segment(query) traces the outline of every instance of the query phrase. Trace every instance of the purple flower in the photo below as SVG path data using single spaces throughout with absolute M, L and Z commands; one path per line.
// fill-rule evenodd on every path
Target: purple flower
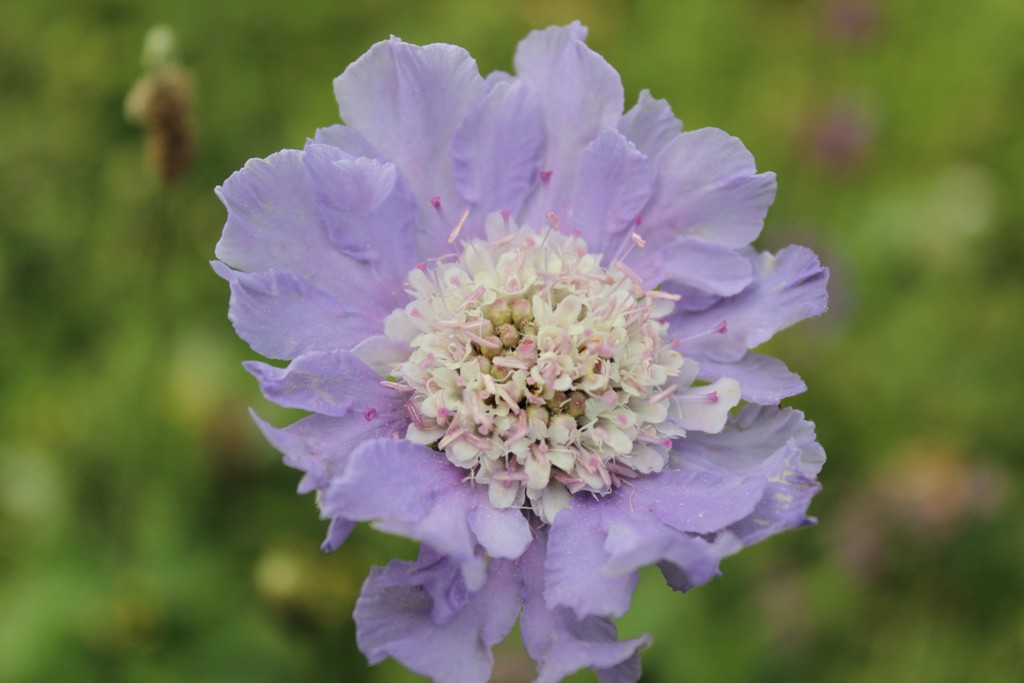
M 321 515 L 331 523 L 323 549 L 334 551 L 361 520 L 421 542 L 420 556 L 371 571 L 355 608 L 358 644 L 372 664 L 390 657 L 437 681 L 485 681 L 492 667 L 491 649 L 520 620 L 525 647 L 537 663 L 538 681 L 555 681 L 588 666 L 604 681 L 635 681 L 640 675 L 638 651 L 650 638 L 619 641 L 611 619 L 627 612 L 640 567 L 656 562 L 672 588 L 683 592 L 716 576 L 721 559 L 769 535 L 812 522 L 806 513 L 825 456 L 803 414 L 776 404 L 806 388 L 779 360 L 750 351 L 780 330 L 825 310 L 827 272 L 809 250 L 793 246 L 772 255 L 751 249 L 777 188 L 774 174 L 758 172 L 742 142 L 714 128 L 685 132 L 667 104 L 645 92 L 625 115 L 619 75 L 583 42 L 587 30 L 575 23 L 530 33 L 515 52 L 516 76 L 496 72 L 483 79 L 466 51 L 450 45 L 413 46 L 394 38 L 378 43 L 334 81 L 344 124 L 322 129 L 304 147 L 250 162 L 217 190 L 229 213 L 213 267 L 231 284 L 230 320 L 257 353 L 289 364 L 246 363 L 269 401 L 312 413 L 282 430 L 255 419 L 288 464 L 305 472 L 299 492 L 315 492 Z

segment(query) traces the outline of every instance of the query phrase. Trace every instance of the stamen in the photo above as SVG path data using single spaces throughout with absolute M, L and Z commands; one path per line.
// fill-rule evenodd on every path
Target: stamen
M 621 463 L 611 460 L 605 463 L 605 466 L 610 473 L 613 473 L 619 476 L 628 478 L 635 479 L 640 477 L 639 473 L 632 469 Z
M 492 359 L 492 364 L 499 367 L 514 369 L 521 369 L 528 370 L 531 366 L 515 358 L 506 356 L 499 356 Z
M 373 408 L 369 408 L 364 411 L 363 415 L 366 421 L 372 421 L 377 414 L 377 410 Z
M 679 294 L 661 291 L 659 290 L 648 290 L 644 293 L 647 297 L 655 299 L 660 299 L 674 301 L 678 301 L 683 297 Z
M 542 171 L 539 175 L 541 182 L 545 184 L 549 183 L 554 171 L 549 170 L 545 170 L 547 171 Z
M 716 403 L 719 399 L 717 391 L 712 391 L 702 395 L 688 395 L 680 396 L 678 400 L 688 402 L 705 402 Z
M 438 448 L 443 450 L 460 438 L 466 433 L 466 429 L 461 427 L 451 430 L 449 430 L 437 443 Z
M 647 401 L 651 404 L 656 404 L 674 394 L 678 390 L 679 386 L 678 384 L 672 384 L 666 389 L 651 396 Z
M 440 221 L 442 229 L 447 230 L 451 224 L 442 205 L 442 201 L 440 196 L 435 196 L 430 199 L 431 206 L 435 209 Z
M 417 408 L 411 400 L 406 403 L 406 409 L 412 421 L 418 428 L 423 429 L 425 426 L 422 416 Z
M 676 338 L 671 341 L 673 347 L 678 348 L 682 345 L 699 339 L 717 334 L 724 334 L 728 329 L 727 320 L 723 320 L 712 329 L 687 337 L 681 339 Z
M 454 243 L 462 229 L 470 213 L 470 208 L 467 207 L 462 213 L 458 221 L 448 237 L 447 241 L 449 244 Z
M 386 388 L 402 392 L 412 392 L 416 390 L 407 384 L 385 380 L 380 381 L 380 385 Z
M 615 263 L 616 269 L 623 273 L 628 279 L 638 287 L 642 287 L 643 283 L 643 279 L 633 270 L 620 260 Z

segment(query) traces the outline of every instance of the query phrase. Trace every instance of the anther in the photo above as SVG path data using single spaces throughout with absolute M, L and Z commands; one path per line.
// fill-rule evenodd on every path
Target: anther
M 650 298 L 668 300 L 673 301 L 679 301 L 683 297 L 679 294 L 655 290 L 648 290 L 644 293 Z
M 373 408 L 369 408 L 364 411 L 363 415 L 366 421 L 372 421 L 377 414 L 377 410 Z
M 546 217 L 550 224 L 552 229 L 557 232 L 559 230 L 560 224 L 556 214 L 551 211 L 546 212 Z
M 458 221 L 448 237 L 447 241 L 449 244 L 454 243 L 462 229 L 470 213 L 470 209 L 467 207 L 462 213 Z
M 548 171 L 543 171 L 539 174 L 541 182 L 547 184 L 550 180 L 554 171 L 546 170 Z
M 406 402 L 406 409 L 409 416 L 412 421 L 418 428 L 423 429 L 425 425 L 421 414 L 412 401 Z
M 651 396 L 648 401 L 653 405 L 667 398 L 676 392 L 679 386 L 678 384 L 672 384 L 666 389 Z

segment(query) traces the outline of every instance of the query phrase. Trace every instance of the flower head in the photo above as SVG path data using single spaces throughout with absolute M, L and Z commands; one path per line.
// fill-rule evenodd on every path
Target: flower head
M 585 29 L 577 23 L 530 33 L 516 51 L 516 76 L 496 72 L 483 79 L 468 54 L 451 45 L 412 46 L 394 38 L 375 45 L 334 82 L 344 124 L 320 130 L 305 147 L 250 162 L 218 189 L 229 215 L 213 266 L 231 285 L 230 319 L 254 351 L 289 364 L 246 363 L 270 401 L 312 413 L 284 429 L 256 420 L 288 464 L 305 472 L 299 492 L 316 492 L 321 515 L 331 521 L 324 549 L 335 550 L 360 520 L 421 542 L 420 557 L 371 571 L 355 609 L 358 644 L 372 663 L 390 656 L 437 681 L 485 681 L 492 666 L 491 649 L 519 619 L 526 649 L 538 664 L 538 681 L 554 681 L 587 666 L 608 682 L 637 680 L 644 637 L 619 642 L 611 619 L 627 611 L 640 567 L 657 562 L 672 589 L 686 590 L 716 576 L 721 559 L 773 533 L 811 522 L 806 513 L 824 456 L 810 423 L 778 402 L 806 388 L 780 361 L 750 351 L 778 331 L 825 309 L 827 272 L 809 250 L 791 246 L 773 255 L 751 249 L 775 192 L 774 174 L 758 172 L 740 141 L 714 128 L 685 132 L 667 105 L 645 92 L 625 115 L 619 75 L 584 43 Z

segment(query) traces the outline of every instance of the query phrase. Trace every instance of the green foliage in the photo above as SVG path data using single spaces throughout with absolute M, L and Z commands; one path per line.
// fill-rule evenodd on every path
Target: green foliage
M 669 595 L 654 571 L 646 575 L 622 630 L 653 633 L 658 644 L 645 654 L 645 681 L 1017 681 L 1024 647 L 1024 507 L 1021 502 L 1024 384 L 1024 138 L 1021 134 L 1024 5 L 1010 0 L 930 4 L 860 0 L 522 1 L 232 3 L 39 0 L 0 6 L 0 403 L 0 681 L 416 681 L 392 662 L 370 670 L 355 646 L 350 611 L 368 566 L 412 548 L 364 530 L 331 557 L 316 550 L 324 529 L 310 500 L 293 495 L 298 475 L 284 468 L 247 417 L 249 404 L 280 424 L 294 417 L 265 403 L 238 362 L 253 357 L 226 321 L 227 289 L 208 267 L 225 213 L 211 190 L 247 159 L 294 146 L 337 117 L 330 80 L 373 42 L 393 33 L 413 42 L 453 41 L 477 56 L 483 70 L 510 69 L 514 44 L 528 29 L 579 18 L 591 26 L 590 43 L 621 71 L 630 104 L 642 86 L 669 100 L 690 129 L 712 124 L 739 136 L 781 184 L 761 245 L 811 244 L 833 270 L 831 312 L 770 343 L 811 386 L 792 403 L 808 411 L 830 456 L 815 511 L 821 526 L 773 540 L 724 563 L 725 576 L 687 596 Z M 181 63 L 193 79 L 196 145 L 193 163 L 175 185 L 165 186 L 145 167 L 142 130 L 125 121 L 124 99 L 138 76 L 143 36 L 157 22 L 175 28 Z M 499 647 L 496 681 L 527 680 L 531 671 L 518 644 Z

